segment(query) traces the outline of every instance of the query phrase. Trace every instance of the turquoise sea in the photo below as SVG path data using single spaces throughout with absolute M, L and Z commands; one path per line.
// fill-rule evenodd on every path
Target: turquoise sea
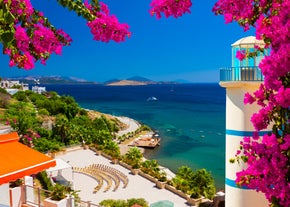
M 161 138 L 161 145 L 153 150 L 146 150 L 146 157 L 150 159 L 157 159 L 160 165 L 166 166 L 174 172 L 182 165 L 186 165 L 194 169 L 205 168 L 212 173 L 215 179 L 217 188 L 224 188 L 225 164 L 225 90 L 217 84 L 176 84 L 168 85 L 160 84 L 156 85 L 134 86 L 108 86 L 93 84 L 85 85 L 45 85 L 48 91 L 55 91 L 62 95 L 72 95 L 81 107 L 119 116 L 126 116 L 134 119 L 149 126 L 158 132 Z M 156 97 L 158 101 L 146 101 L 150 97 Z

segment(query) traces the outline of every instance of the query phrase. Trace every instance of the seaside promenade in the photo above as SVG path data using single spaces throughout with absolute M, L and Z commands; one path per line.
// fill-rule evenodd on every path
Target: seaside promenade
M 65 169 L 61 171 L 62 176 L 72 183 L 75 190 L 80 190 L 79 194 L 82 201 L 91 201 L 91 203 L 97 204 L 105 199 L 120 199 L 139 198 L 143 198 L 148 201 L 149 204 L 159 201 L 164 200 L 168 200 L 174 203 L 174 207 L 185 207 L 190 206 L 185 199 L 165 189 L 160 189 L 156 187 L 156 184 L 146 179 L 139 175 L 134 175 L 127 169 L 117 164 L 112 164 L 111 160 L 108 159 L 100 155 L 96 155 L 96 153 L 90 150 L 85 150 L 81 149 L 65 153 L 56 157 L 63 160 L 73 167 L 86 167 L 92 164 L 101 164 L 116 169 L 128 177 L 129 182 L 126 188 L 120 187 L 115 191 L 111 189 L 105 192 L 104 191 L 105 185 L 97 192 L 93 193 L 94 189 L 98 184 L 96 180 L 89 176 L 82 174 L 74 172 L 72 174 L 72 169 Z
M 98 192 L 94 193 L 94 189 L 98 184 L 94 178 L 84 174 L 74 172 L 70 169 L 62 170 L 61 175 L 67 180 L 73 183 L 74 190 L 79 190 L 80 199 L 84 201 L 90 201 L 91 203 L 98 204 L 103 200 L 108 199 L 119 199 L 140 198 L 144 198 L 149 204 L 149 205 L 157 201 L 166 200 L 173 202 L 175 207 L 185 207 L 190 206 L 185 199 L 165 189 L 160 189 L 156 187 L 156 184 L 139 175 L 133 175 L 131 171 L 117 164 L 112 164 L 111 160 L 97 154 L 92 150 L 79 150 L 71 151 L 57 156 L 56 158 L 59 158 L 63 160 L 73 167 L 83 168 L 95 164 L 100 164 L 117 170 L 126 175 L 129 181 L 126 188 L 120 187 L 114 192 L 112 188 L 104 193 L 105 186 L 98 190 Z M 119 132 L 118 135 L 120 136 L 127 133 L 136 131 L 141 125 L 135 120 L 128 117 L 115 117 L 128 126 L 127 128 Z M 174 177 L 174 173 L 165 167 L 160 168 L 165 171 L 170 178 Z M 121 153 L 125 154 L 130 147 L 126 145 L 120 145 Z

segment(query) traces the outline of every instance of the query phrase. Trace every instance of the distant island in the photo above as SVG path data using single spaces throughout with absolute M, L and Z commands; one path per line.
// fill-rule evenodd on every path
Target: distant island
M 149 79 L 139 76 L 133 76 L 133 77 L 126 79 L 122 80 L 118 80 L 118 79 L 105 82 L 104 84 L 110 86 L 122 86 L 135 85 L 133 86 L 141 85 L 158 84 L 173 84 L 177 82 L 169 82 L 153 81 Z
M 38 76 L 20 76 L 18 77 L 9 78 L 5 78 L 3 79 L 12 80 L 16 80 L 22 83 L 29 84 L 34 84 L 37 82 L 41 84 L 97 84 L 109 86 L 136 86 L 140 85 L 161 84 L 177 84 L 180 82 L 170 81 L 155 81 L 139 76 L 134 76 L 130 78 L 124 79 L 115 79 L 107 81 L 102 83 L 100 82 L 88 81 L 86 80 L 73 77 L 55 76 L 44 76 L 46 77 Z
M 145 85 L 149 84 L 147 82 L 143 82 L 131 80 L 119 80 L 121 81 L 112 82 L 105 85 L 112 86 L 120 86 L 135 85 Z

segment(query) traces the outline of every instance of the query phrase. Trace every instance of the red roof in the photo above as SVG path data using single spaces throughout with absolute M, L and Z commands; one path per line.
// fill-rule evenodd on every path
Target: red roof
M 1 134 L 0 137 L 0 184 L 7 183 L 23 177 L 28 175 L 35 174 L 51 167 L 54 167 L 56 164 L 55 160 L 33 149 L 26 146 L 19 142 L 18 143 L 19 138 L 17 132 L 13 132 L 8 134 Z

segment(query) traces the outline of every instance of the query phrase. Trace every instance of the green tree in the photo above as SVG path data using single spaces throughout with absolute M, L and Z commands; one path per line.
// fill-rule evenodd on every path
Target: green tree
M 149 207 L 148 202 L 143 198 L 129 198 L 131 199 L 127 199 L 127 205 L 130 207 L 134 205 L 135 204 L 137 204 L 143 207 Z
M 178 169 L 178 171 L 175 176 L 172 180 L 173 184 L 176 188 L 181 190 L 186 193 L 191 195 L 191 197 L 196 198 L 203 196 L 207 198 L 212 199 L 215 194 L 216 189 L 215 188 L 214 184 L 214 180 L 210 173 L 204 169 L 199 169 L 201 170 L 194 171 L 190 168 L 187 166 L 183 166 Z
M 111 140 L 110 140 L 104 144 L 103 147 L 103 151 L 107 154 L 111 156 L 113 158 L 118 158 L 116 159 L 120 158 L 120 149 L 117 143 Z
M 142 160 L 143 159 L 143 155 L 139 148 L 135 147 L 131 147 L 124 156 L 123 159 L 123 161 L 130 165 L 134 168 L 139 168 Z
M 124 200 L 118 199 L 120 200 L 108 199 L 106 200 L 104 200 L 98 204 L 105 207 L 130 207 L 126 204 L 128 203 Z
M 50 140 L 46 138 L 42 137 L 38 139 L 36 139 L 33 141 L 34 147 L 34 149 L 44 153 L 51 152 L 53 152 L 60 151 L 63 146 L 61 143 L 56 140 Z
M 27 102 L 29 101 L 27 97 L 25 92 L 23 91 L 19 91 L 13 95 L 13 98 L 17 99 L 18 101 Z
M 39 94 L 29 90 L 26 90 L 25 93 L 28 98 L 29 96 L 30 101 L 32 101 L 38 108 L 37 101 L 43 100 L 41 101 L 43 101 L 47 99 L 43 94 Z
M 7 94 L 9 93 L 7 92 L 6 89 L 0 87 L 0 93 Z
M 148 174 L 152 175 L 153 176 L 160 171 L 159 166 L 157 160 L 145 160 L 145 161 L 141 163 L 141 170 Z
M 141 170 L 146 173 L 156 178 L 161 181 L 166 181 L 167 179 L 166 173 L 160 169 L 159 165 L 157 160 L 145 160 L 145 161 L 141 163 Z
M 190 189 L 189 182 L 189 180 L 187 180 L 179 176 L 177 176 L 172 179 L 173 185 L 176 189 L 180 190 L 185 193 L 189 193 L 191 192 L 189 191 L 194 189 Z M 199 197 L 200 197 L 199 193 L 198 196 Z
M 79 106 L 78 105 L 75 101 L 73 97 L 69 96 L 61 96 L 60 99 L 60 101 L 64 103 L 63 106 L 63 112 L 69 120 L 75 117 L 77 114 L 79 110 Z
M 6 112 L 5 113 L 5 117 L 9 120 L 11 127 L 15 130 L 21 135 L 25 134 L 29 128 L 30 129 L 31 129 L 38 125 L 37 124 L 36 114 L 34 108 L 30 104 L 22 102 L 17 102 L 19 103 L 9 105 L 9 106 Z
M 212 199 L 216 192 L 216 190 L 214 184 L 214 180 L 211 174 L 205 169 L 200 169 L 196 171 L 193 177 L 193 179 L 191 183 L 190 181 L 190 186 L 191 188 L 196 187 L 195 192 L 198 191 L 198 194 L 205 196 L 207 198 Z
M 193 178 L 194 174 L 194 172 L 190 167 L 186 166 L 181 166 L 178 170 L 178 172 L 176 174 L 177 176 L 187 180 L 191 180 Z
M 49 116 L 49 112 L 44 108 L 42 108 L 38 110 L 38 114 L 41 115 Z
M 106 122 L 104 117 L 102 117 L 94 119 L 93 124 L 93 125 L 96 129 L 100 130 L 105 129 L 103 130 L 109 131 L 109 129 Z
M 61 115 L 57 115 L 56 118 L 55 125 L 53 129 L 53 136 L 57 137 L 55 138 L 59 137 L 61 142 L 68 145 L 69 141 L 68 139 L 70 131 L 70 127 L 68 119 L 64 115 L 60 114 Z

